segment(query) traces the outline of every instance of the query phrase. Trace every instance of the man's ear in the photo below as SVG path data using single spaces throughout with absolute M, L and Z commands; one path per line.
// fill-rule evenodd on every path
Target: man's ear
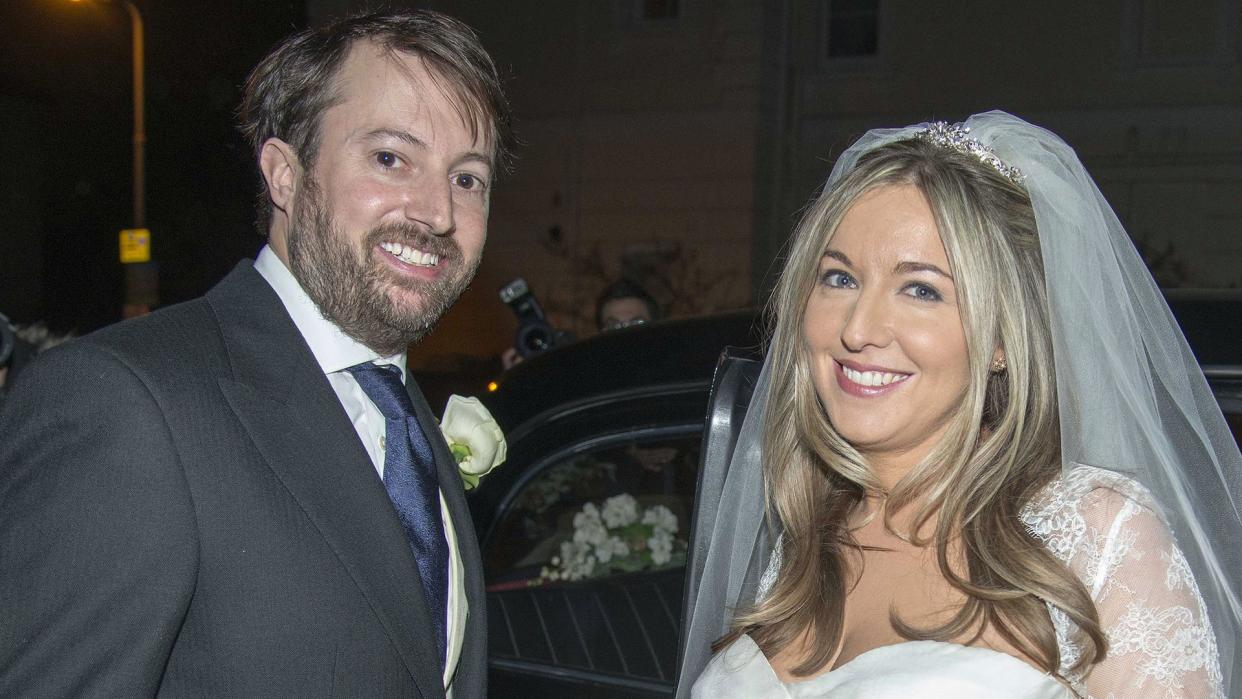
M 301 166 L 293 147 L 279 138 L 272 137 L 266 140 L 262 146 L 259 158 L 259 166 L 266 183 L 269 195 L 274 207 L 287 214 L 293 200 L 301 174 Z

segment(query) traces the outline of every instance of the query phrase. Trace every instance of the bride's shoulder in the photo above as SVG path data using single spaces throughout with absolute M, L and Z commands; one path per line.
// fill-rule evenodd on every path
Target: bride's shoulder
M 1120 473 L 1095 467 L 1079 465 L 1054 478 L 1023 507 L 1021 517 L 1026 528 L 1056 554 L 1065 559 L 1077 552 L 1088 541 L 1099 541 L 1098 535 L 1103 532 L 1119 533 L 1118 524 L 1163 529 L 1165 525 L 1159 506 L 1148 490 L 1136 480 Z
M 1091 514 L 1095 513 L 1102 514 L 1114 512 L 1128 506 L 1141 508 L 1155 513 L 1159 512 L 1158 505 L 1148 490 L 1136 480 L 1121 473 L 1090 466 L 1078 465 L 1055 478 L 1040 490 L 1023 509 L 1023 519 L 1047 517 L 1068 509 Z
M 1080 579 L 1095 604 L 1101 629 L 1108 638 L 1107 657 L 1085 676 L 1072 668 L 1081 648 L 1076 623 L 1051 600 L 1048 604 L 1061 656 L 1062 674 L 1073 681 L 1083 696 L 1145 696 L 1167 690 L 1167 696 L 1222 696 L 1216 646 L 1205 606 L 1190 567 L 1155 499 L 1145 487 L 1129 476 L 1093 467 L 1077 466 L 1052 481 L 1023 508 L 1022 520 L 1027 529 Z

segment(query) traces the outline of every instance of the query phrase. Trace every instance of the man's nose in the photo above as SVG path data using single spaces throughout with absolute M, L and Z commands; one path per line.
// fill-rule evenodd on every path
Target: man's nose
M 406 193 L 404 211 L 407 219 L 421 224 L 433 235 L 442 236 L 451 234 L 455 228 L 454 213 L 451 185 L 447 176 L 421 178 Z
M 890 304 L 881 291 L 871 292 L 863 291 L 856 296 L 842 330 L 841 339 L 845 348 L 851 351 L 861 351 L 869 346 L 880 347 L 888 346 L 893 337 L 891 322 Z

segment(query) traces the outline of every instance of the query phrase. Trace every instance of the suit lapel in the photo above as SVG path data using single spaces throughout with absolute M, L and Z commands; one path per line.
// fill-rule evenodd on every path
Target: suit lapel
M 249 262 L 244 262 L 207 296 L 217 313 L 232 367 L 232 377 L 219 380 L 223 392 L 272 471 L 297 502 L 369 602 L 424 697 L 443 695 L 438 657 L 416 567 L 398 517 L 336 395 L 277 296 Z

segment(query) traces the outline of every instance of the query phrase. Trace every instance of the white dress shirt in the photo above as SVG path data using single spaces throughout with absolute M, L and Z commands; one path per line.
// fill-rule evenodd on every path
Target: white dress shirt
M 323 317 L 318 307 L 307 295 L 291 272 L 269 246 L 264 246 L 256 259 L 255 268 L 274 289 L 326 376 L 349 417 L 381 480 L 383 476 L 386 421 L 347 368 L 365 362 L 394 365 L 401 369 L 402 381 L 406 380 L 406 353 L 383 357 L 346 334 L 336 325 Z M 447 605 L 447 656 L 443 679 L 447 692 L 460 657 L 467 613 L 461 557 L 457 545 L 453 524 L 441 492 L 441 510 L 450 557 Z

